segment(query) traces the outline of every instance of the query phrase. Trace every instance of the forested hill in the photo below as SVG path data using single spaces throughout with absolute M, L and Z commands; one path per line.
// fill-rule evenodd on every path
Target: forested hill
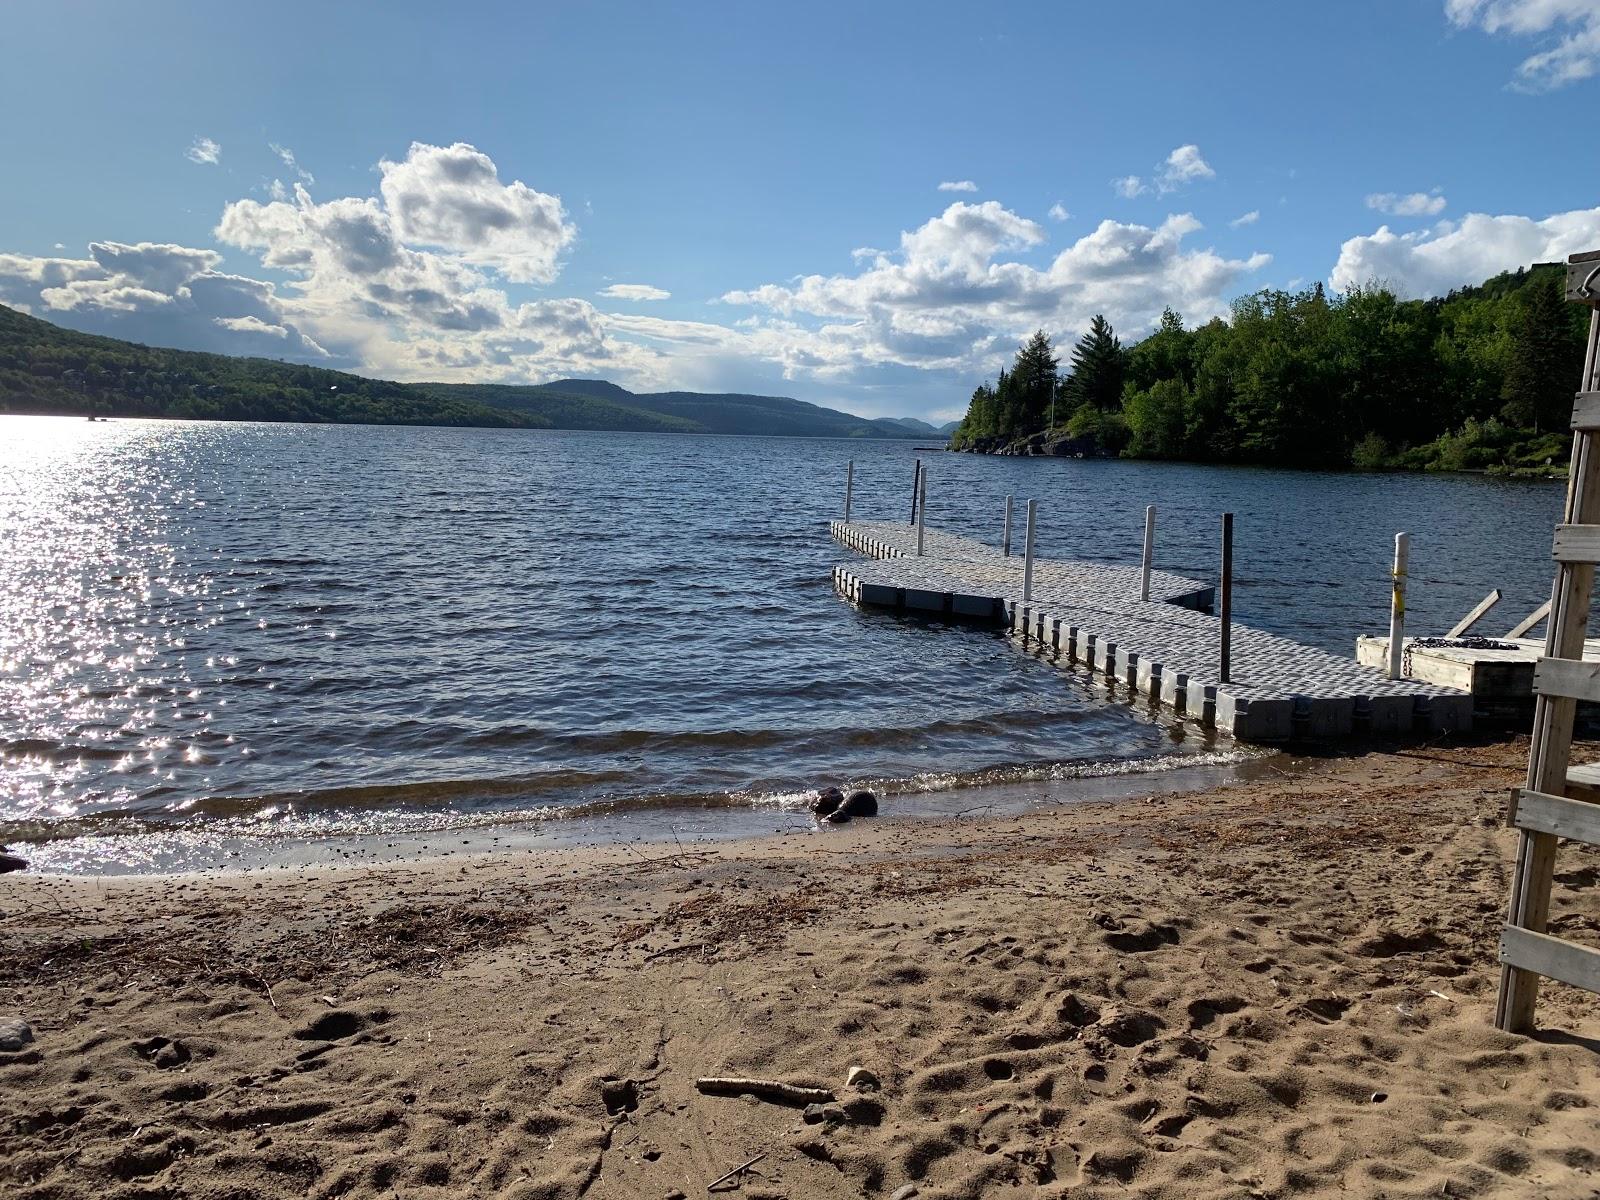
M 469 384 L 404 384 L 285 362 L 152 347 L 68 330 L 0 305 L 0 413 L 20 413 L 297 422 L 473 426 L 912 439 L 943 436 L 921 421 L 863 418 L 789 398 L 688 393 L 635 394 L 602 380 L 567 380 L 540 386 Z
M 1299 292 L 1263 291 L 1235 301 L 1231 317 L 1188 330 L 1179 314 L 1167 311 L 1156 331 L 1130 347 L 1122 346 L 1111 326 L 1098 316 L 1063 365 L 1042 332 L 1021 349 L 1011 369 L 976 390 L 951 444 L 956 448 L 1005 453 L 1058 453 L 1324 467 L 1442 469 L 1537 474 L 1560 472 L 1567 462 L 1571 401 L 1581 373 L 1587 310 L 1562 301 L 1563 267 L 1545 264 L 1499 276 L 1441 298 L 1402 300 L 1380 285 L 1330 297 L 1320 285 Z

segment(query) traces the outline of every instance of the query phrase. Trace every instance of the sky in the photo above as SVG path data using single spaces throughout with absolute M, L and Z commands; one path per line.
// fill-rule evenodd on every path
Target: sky
M 75 329 L 163 345 L 292 359 L 394 379 L 514 382 L 603 377 L 635 390 L 695 389 L 789 395 L 862 414 L 953 419 L 1036 328 L 1067 349 L 1098 312 L 1134 341 L 1170 306 L 1194 326 L 1258 289 L 1385 284 L 1408 296 L 1436 295 L 1500 271 L 1600 247 L 1600 162 L 1592 153 L 1600 88 L 1600 0 L 1393 0 L 1074 3 L 621 3 L 127 3 L 123 0 L 8 0 L 0 159 L 0 302 Z

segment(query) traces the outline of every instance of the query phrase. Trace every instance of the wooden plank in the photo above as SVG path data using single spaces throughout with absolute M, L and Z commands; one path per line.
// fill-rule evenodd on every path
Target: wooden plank
M 1501 592 L 1495 588 L 1464 617 L 1443 636 L 1447 638 L 1456 638 L 1461 636 L 1484 616 L 1491 609 L 1501 600 Z
M 1522 637 L 1549 615 L 1551 608 L 1551 602 L 1547 600 L 1508 632 L 1504 637 L 1509 640 Z
M 1591 991 L 1600 992 L 1600 951 L 1545 934 L 1508 925 L 1503 928 L 1499 951 L 1500 963 Z
M 1563 524 L 1556 527 L 1553 548 L 1553 556 L 1557 561 L 1567 563 L 1592 564 L 1600 562 L 1600 525 L 1582 524 Z
M 1589 431 L 1600 430 L 1600 391 L 1583 391 L 1576 394 L 1571 426 L 1573 430 Z
M 1600 764 L 1574 764 L 1569 767 L 1567 775 L 1568 788 L 1600 789 Z
M 1593 844 L 1600 844 L 1600 804 L 1537 792 L 1523 790 L 1519 792 L 1514 824 L 1519 828 Z
M 1578 661 L 1555 657 L 1542 657 L 1535 666 L 1534 691 L 1537 696 L 1600 703 L 1600 662 Z
M 1565 284 L 1565 297 L 1567 301 L 1581 303 L 1600 308 L 1600 250 L 1569 256 Z

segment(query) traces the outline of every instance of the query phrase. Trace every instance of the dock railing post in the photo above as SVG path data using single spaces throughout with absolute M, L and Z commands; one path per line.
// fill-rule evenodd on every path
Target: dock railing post
M 919 470 L 918 477 L 918 491 L 916 509 L 916 553 L 919 558 L 924 555 L 924 539 L 926 496 L 926 486 L 927 474 L 925 470 Z
M 1395 535 L 1394 562 L 1392 572 L 1392 596 L 1388 651 L 1388 678 L 1395 681 L 1403 677 L 1405 595 L 1408 565 L 1409 534 L 1402 532 Z
M 1008 557 L 1010 552 L 1013 497 L 1008 494 L 1005 499 L 1004 514 L 1002 548 L 1003 556 Z
M 848 460 L 847 465 L 847 472 L 844 507 L 844 522 L 847 526 L 851 520 L 852 495 L 853 487 L 853 460 Z
M 1219 612 L 1220 622 L 1219 661 L 1219 683 L 1230 683 L 1231 649 L 1231 609 L 1233 513 L 1224 513 L 1222 517 L 1222 532 Z
M 1037 501 L 1031 498 L 1027 504 L 1024 554 L 1025 558 L 1024 566 L 1023 603 L 1031 603 L 1033 572 Z
M 917 521 L 919 491 L 922 472 L 921 461 L 919 457 L 915 462 L 912 495 L 912 507 L 910 524 L 915 525 Z
M 1148 505 L 1145 511 L 1145 523 L 1142 558 L 1141 600 L 1148 601 L 1150 594 L 1156 512 L 1155 505 Z

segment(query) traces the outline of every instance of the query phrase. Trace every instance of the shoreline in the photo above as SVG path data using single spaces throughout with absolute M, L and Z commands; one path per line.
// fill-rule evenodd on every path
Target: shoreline
M 947 821 L 879 817 L 811 838 L 481 854 L 403 863 L 178 876 L 5 877 L 0 1016 L 28 1019 L 36 1040 L 0 1061 L 0 1189 L 23 1198 L 208 1193 L 275 1197 L 508 1195 L 524 1200 L 689 1195 L 759 1153 L 740 1195 L 837 1200 L 917 1187 L 922 1198 L 1025 1193 L 1053 1197 L 1592 1196 L 1600 1179 L 1599 1016 L 1591 994 L 1547 983 L 1534 1038 L 1494 1031 L 1495 948 L 1514 840 L 1503 824 L 1504 795 L 1525 766 L 1526 738 L 1377 749 L 1214 788 Z M 797 1108 L 696 1092 L 700 1075 L 748 1075 L 843 1090 L 846 1069 L 859 1063 L 883 1081 L 844 1124 L 806 1124 Z M 1553 920 L 1567 935 L 1600 929 L 1600 853 L 1563 848 Z

